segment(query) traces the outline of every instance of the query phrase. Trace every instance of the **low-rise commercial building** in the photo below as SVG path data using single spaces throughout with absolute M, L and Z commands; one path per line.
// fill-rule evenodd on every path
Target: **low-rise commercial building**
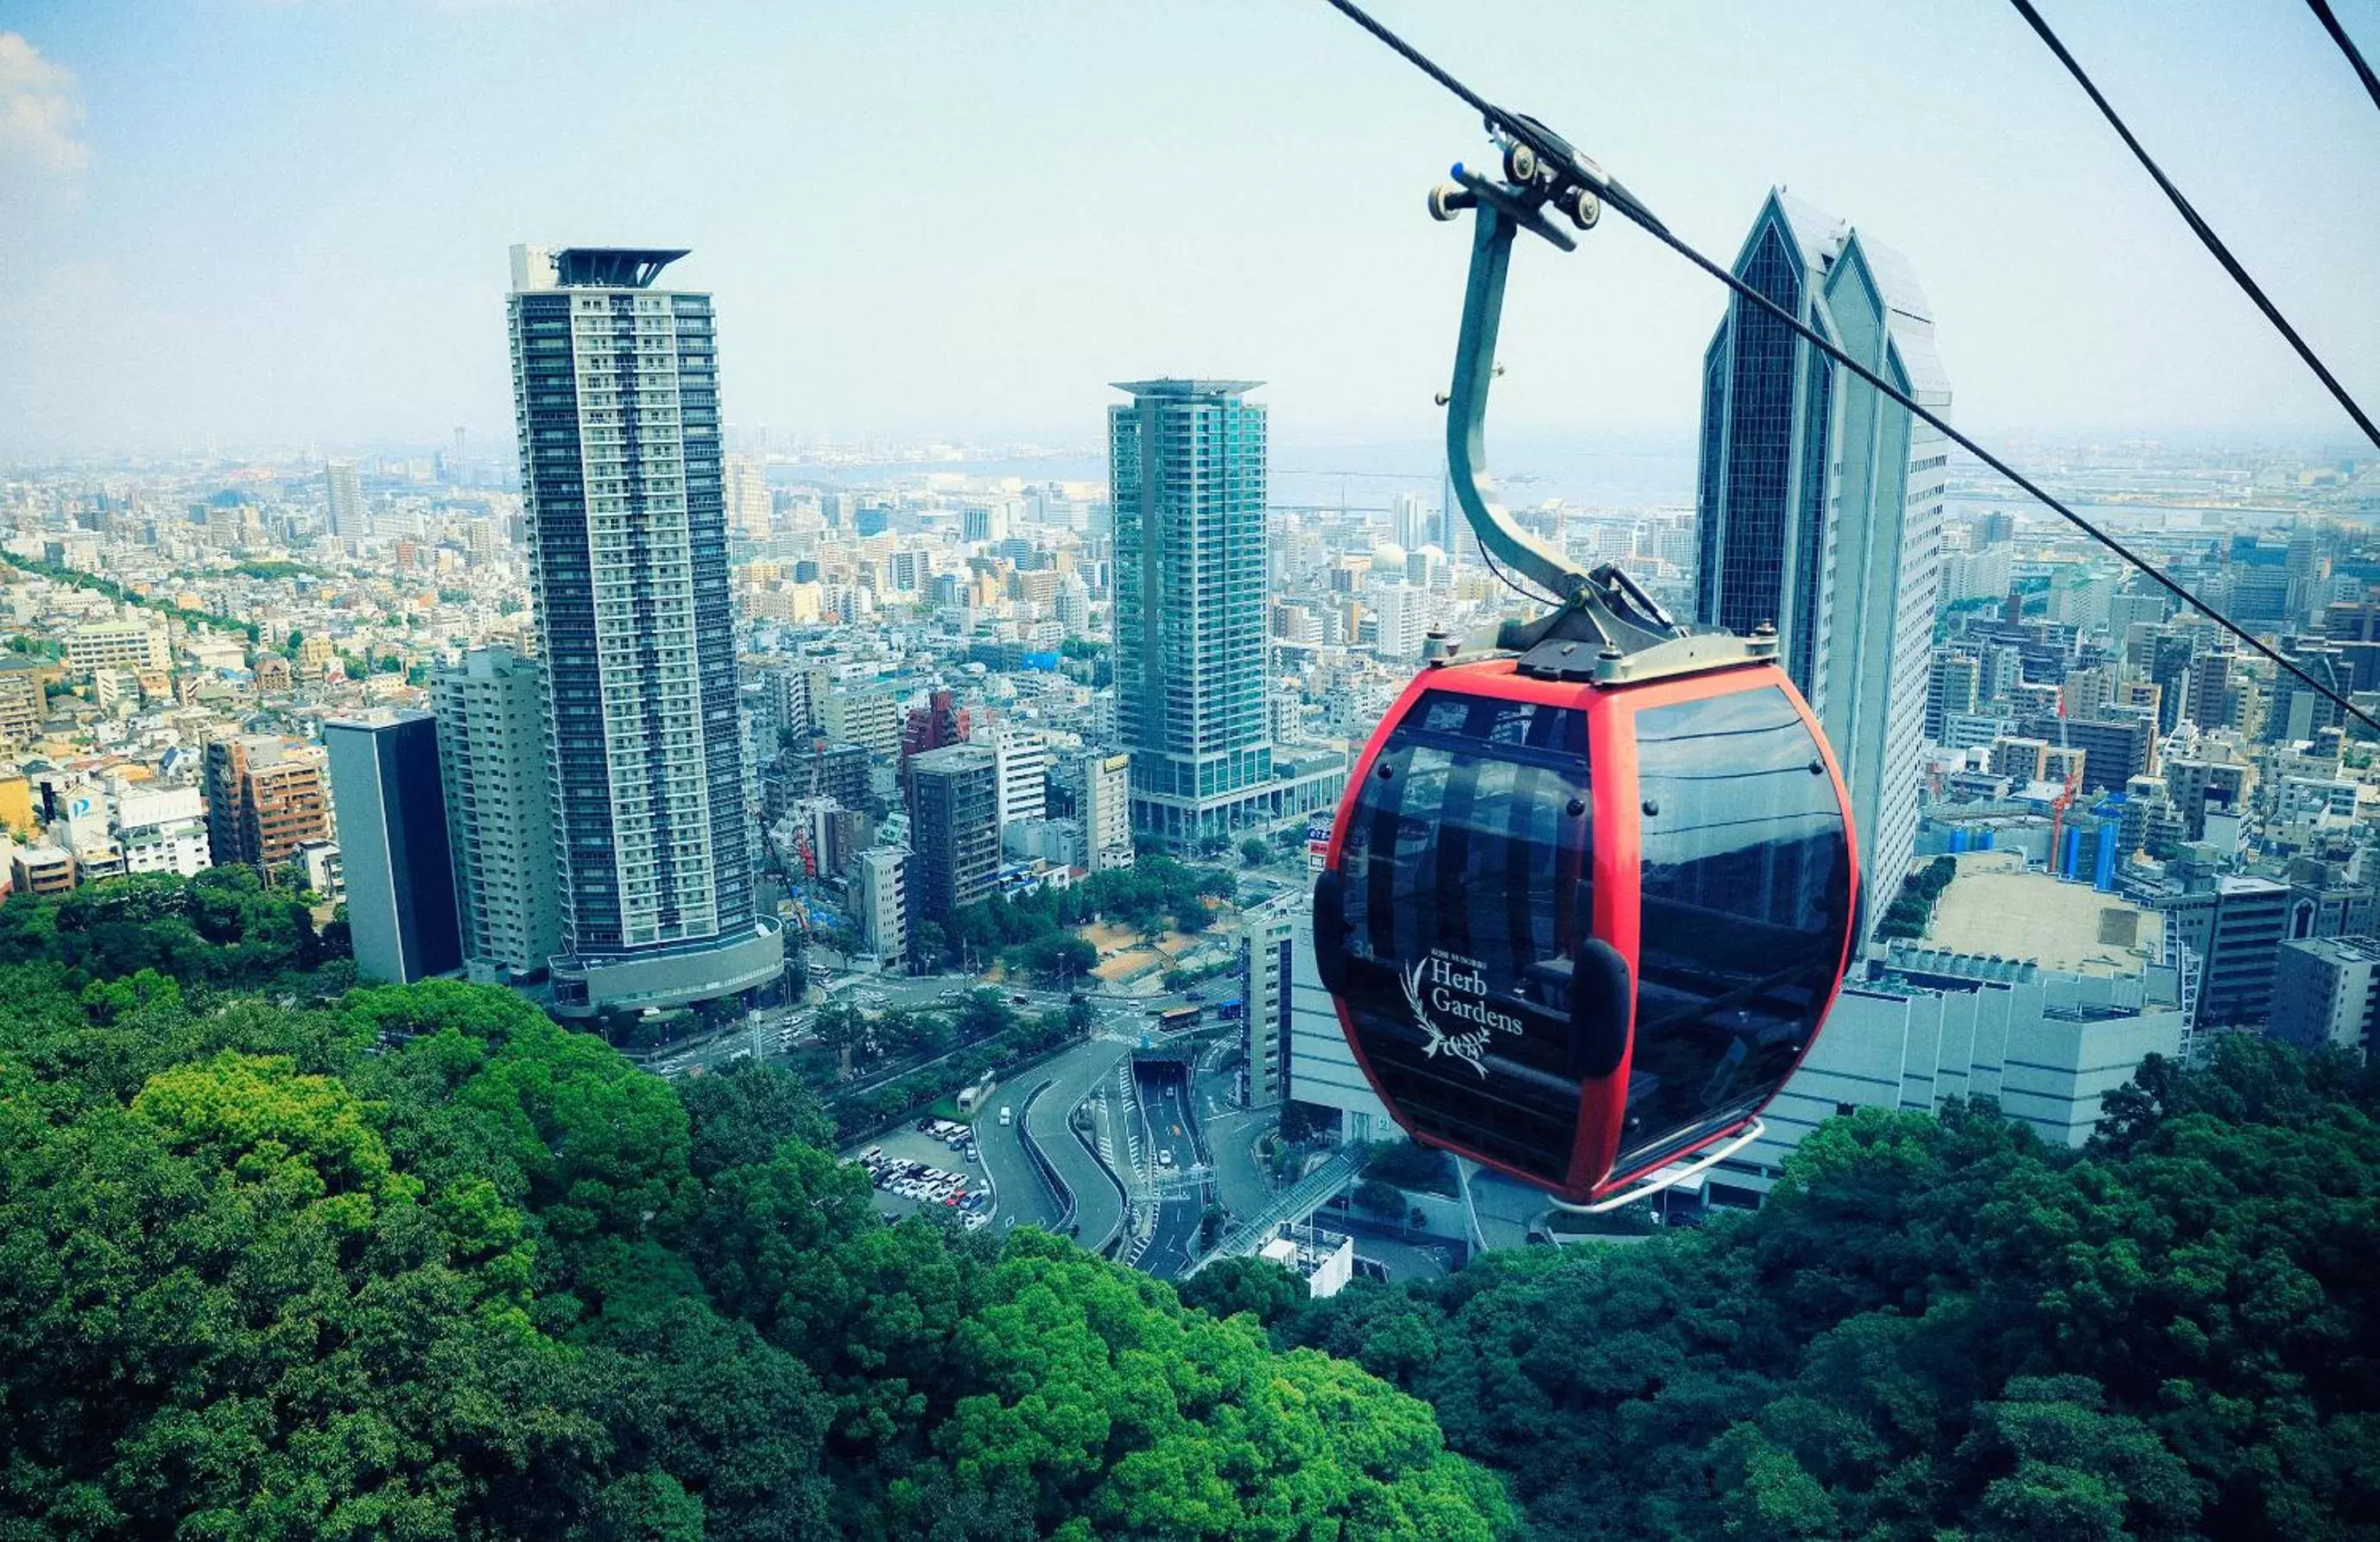
M 2180 1055 L 2189 1024 L 2184 961 L 2167 956 L 2164 917 L 2101 892 L 2036 873 L 1987 870 L 1957 878 L 1937 904 L 1931 946 L 1901 941 L 1855 969 L 1808 1055 L 1763 1115 L 1767 1135 L 1711 1172 L 1710 1197 L 1721 1203 L 1755 1204 L 1769 1190 L 1791 1150 L 1824 1120 L 1864 1107 L 1932 1111 L 1952 1097 L 1988 1098 L 2054 1146 L 2079 1147 L 2095 1129 L 2105 1096 L 2131 1079 L 2146 1054 Z M 2011 946 L 2034 956 L 2004 956 Z
M 68 669 L 79 674 L 103 668 L 128 666 L 137 670 L 164 670 L 171 667 L 171 644 L 164 630 L 140 620 L 116 620 L 88 623 L 70 629 L 64 637 L 64 648 Z

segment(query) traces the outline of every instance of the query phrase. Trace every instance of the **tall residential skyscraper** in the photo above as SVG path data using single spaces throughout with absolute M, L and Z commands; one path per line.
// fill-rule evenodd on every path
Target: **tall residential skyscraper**
M 471 650 L 458 666 L 441 667 L 431 683 L 466 965 L 475 977 L 508 983 L 540 975 L 563 945 L 551 772 L 544 742 L 542 675 L 536 662 L 498 646 Z
M 1114 626 L 1119 732 L 1133 756 L 1133 821 L 1135 831 L 1183 846 L 1241 828 L 1263 813 L 1273 769 L 1265 703 L 1265 512 L 1267 485 L 1266 408 L 1243 399 L 1257 382 L 1161 379 L 1116 385 L 1135 399 L 1109 409 L 1115 560 Z
M 762 540 L 770 534 L 771 520 L 771 497 L 766 483 L 764 467 L 751 457 L 726 456 L 723 468 L 723 498 L 727 525 L 752 540 Z
M 567 1014 L 683 1004 L 768 984 L 783 970 L 783 943 L 777 920 L 756 913 L 726 560 L 715 333 L 710 296 L 651 287 L 680 249 L 514 248 L 508 309 L 530 563 L 554 782 L 565 948 L 552 965 L 555 1008 Z
M 1441 547 L 1448 558 L 1450 577 L 1461 570 L 1463 548 L 1474 541 L 1453 491 L 1450 467 L 1442 467 L 1440 497 L 1433 525 L 1433 541 Z
M 1981 665 L 1971 652 L 1949 648 L 1935 650 L 1928 685 L 1925 733 L 1928 739 L 1941 740 L 1948 718 L 1976 712 L 1980 699 Z
M 358 975 L 363 979 L 404 983 L 458 970 L 463 961 L 456 913 L 455 879 L 439 767 L 438 724 L 431 714 L 417 710 L 383 710 L 365 716 L 327 720 L 322 735 L 339 817 L 340 849 Z
M 1780 662 L 1821 718 L 1849 785 L 1864 865 L 1879 898 L 1875 916 L 1896 891 L 1913 851 L 1947 449 L 1945 439 L 1810 348 L 1772 316 L 1736 301 L 1706 352 L 1699 485 L 1696 621 L 1743 634 L 1767 622 L 1778 628 Z M 1931 310 L 1905 259 L 1779 189 L 1767 200 L 1734 266 L 1739 276 L 1929 408 L 1945 412 L 1951 398 L 1934 347 Z
M 370 519 L 361 492 L 358 468 L 352 460 L 332 460 L 326 463 L 326 501 L 330 534 L 344 540 L 362 540 L 370 534 Z

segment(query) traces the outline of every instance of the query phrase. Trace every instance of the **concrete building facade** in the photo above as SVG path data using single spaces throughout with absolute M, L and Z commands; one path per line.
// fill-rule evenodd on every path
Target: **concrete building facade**
M 2268 1031 L 2272 1037 L 2307 1050 L 2333 1048 L 2368 1056 L 2374 1041 L 2376 1009 L 2380 1009 L 2380 938 L 2362 936 L 2290 940 L 2277 948 Z
M 319 753 L 273 735 L 233 735 L 212 740 L 206 747 L 201 770 L 211 849 L 215 864 L 243 863 L 261 868 L 269 875 L 306 844 L 330 841 L 333 832 L 328 791 Z
M 1002 854 L 998 826 L 999 790 L 996 757 L 988 747 L 965 743 L 917 755 L 908 762 L 911 785 L 909 893 L 917 921 L 941 923 L 954 911 L 985 899 L 992 892 Z
M 1287 1094 L 1292 1058 L 1295 928 L 1298 916 L 1310 912 L 1310 901 L 1304 892 L 1293 891 L 1243 913 L 1239 953 L 1239 969 L 1243 1005 L 1243 1043 L 1242 1096 L 1247 1107 L 1260 1107 L 1277 1104 Z
M 170 872 L 188 877 L 213 865 L 203 801 L 197 788 L 185 787 L 146 792 L 127 792 L 118 798 L 115 823 L 128 873 Z
M 856 860 L 852 886 L 862 944 L 877 956 L 880 968 L 890 971 L 903 965 L 908 958 L 907 922 L 909 905 L 906 880 L 910 853 L 896 847 L 876 847 L 861 852 Z
M 1933 1111 L 1952 1096 L 1995 1099 L 2008 1117 L 2031 1125 L 2051 1146 L 2077 1148 L 2094 1134 L 2106 1095 L 2130 1081 L 2146 1054 L 2178 1055 L 2188 1026 L 2173 968 L 2165 963 L 2127 976 L 2075 974 L 2026 962 L 1894 944 L 1885 960 L 1869 962 L 1847 985 L 1810 1053 L 1763 1115 L 1768 1135 L 1712 1172 L 1712 1198 L 1724 1203 L 1757 1204 L 1794 1147 L 1826 1119 L 1866 1107 Z
M 1310 904 L 1293 907 L 1288 918 L 1291 935 L 1289 994 L 1290 1014 L 1285 1099 L 1338 1112 L 1342 1142 L 1395 1139 L 1400 1133 L 1386 1107 L 1372 1091 L 1346 1040 L 1335 1005 L 1322 982 L 1316 955 Z

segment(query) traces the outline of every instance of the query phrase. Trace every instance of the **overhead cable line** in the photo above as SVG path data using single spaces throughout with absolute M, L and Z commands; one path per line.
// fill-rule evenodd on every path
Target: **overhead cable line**
M 2309 6 L 2347 59 L 2372 97 L 2375 106 L 2380 106 L 2380 79 L 2338 19 L 2326 0 L 2308 0 Z
M 2380 446 L 2380 426 L 2361 407 L 2147 152 L 2029 0 L 2010 0 L 2015 8 L 2083 90 L 2129 150 L 2164 192 L 2194 234 L 2295 351 L 2375 446 Z M 2320 0 L 2313 0 L 2319 14 L 2327 14 Z
M 1490 103 L 1348 0 L 1327 0 L 1328 4 L 1366 29 L 1480 114 L 1489 131 L 1525 144 L 1542 159 L 1573 169 L 1592 179 L 1602 200 L 1632 223 L 1785 326 L 1819 351 L 1928 425 L 2262 657 L 2301 681 L 2378 735 L 2380 721 L 2354 704 L 2349 698 L 2192 592 L 2186 587 L 1894 385 L 1746 282 L 1674 234 L 1631 192 L 1533 121 Z

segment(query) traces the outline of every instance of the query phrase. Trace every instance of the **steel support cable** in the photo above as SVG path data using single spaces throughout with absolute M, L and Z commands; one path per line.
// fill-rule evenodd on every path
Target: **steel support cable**
M 2185 223 L 2376 447 L 2380 445 L 2380 426 L 2362 408 L 2137 140 L 2110 103 L 2029 0 L 2011 0 L 2012 6 L 2074 79 L 2132 154 L 2169 200 Z M 2318 11 L 2327 9 L 2315 0 Z
M 2338 19 L 2326 0 L 2308 0 L 2309 6 L 2321 24 L 2348 60 L 2376 106 L 2380 106 L 2380 79 Z
M 1937 431 L 2226 632 L 2311 688 L 2378 735 L 2380 722 L 2344 695 L 2204 601 L 2159 567 L 2041 488 L 2037 483 L 1967 436 L 1742 279 L 1673 233 L 1616 179 L 1606 178 L 1598 189 L 1606 204 L 1748 302 L 1779 321 L 1806 342 Z M 1517 137 L 1560 164 L 1560 160 L 1530 126 L 1488 102 L 1367 15 L 1351 0 L 1326 0 L 1480 113 L 1491 130 Z

